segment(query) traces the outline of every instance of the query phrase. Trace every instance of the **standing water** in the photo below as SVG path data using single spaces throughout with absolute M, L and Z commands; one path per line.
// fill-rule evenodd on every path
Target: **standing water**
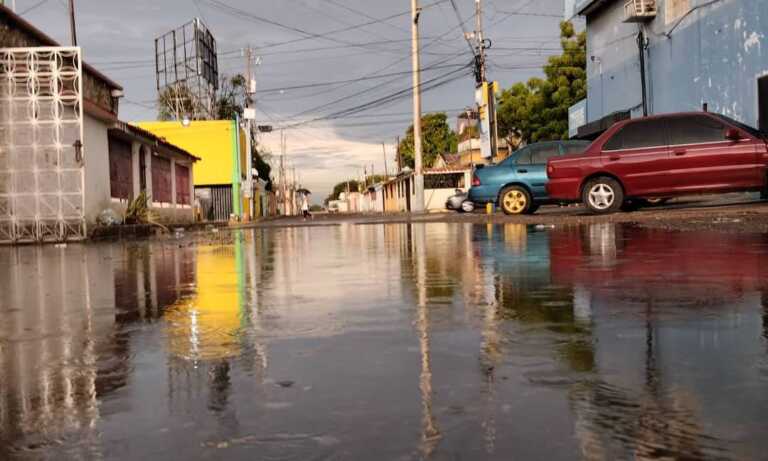
M 416 224 L 282 229 L 216 235 L 213 240 L 183 240 L 0 249 L 0 460 L 72 459 L 241 459 L 245 460 L 576 459 L 764 459 L 768 441 L 768 236 L 673 232 L 607 225 L 539 230 L 521 225 Z

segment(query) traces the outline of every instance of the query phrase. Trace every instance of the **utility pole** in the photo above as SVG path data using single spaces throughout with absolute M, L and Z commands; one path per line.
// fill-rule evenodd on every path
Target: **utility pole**
M 246 189 L 246 194 L 245 196 L 248 200 L 248 210 L 247 220 L 250 221 L 253 219 L 254 204 L 253 183 L 252 169 L 253 171 L 253 147 L 252 143 L 253 131 L 253 119 L 251 116 L 250 111 L 246 110 L 244 115 L 246 127 L 246 179 L 245 183 Z M 254 89 L 252 83 L 253 79 L 252 62 L 252 49 L 248 46 L 245 51 L 246 65 L 245 110 L 250 108 Z
M 384 170 L 384 174 L 385 178 L 388 178 L 389 176 L 388 172 L 387 159 L 385 143 L 382 143 L 383 152 Z
M 75 17 L 74 0 L 69 0 L 68 5 L 69 3 L 70 25 L 70 30 L 72 46 L 77 46 L 76 23 Z M 14 8 L 15 6 L 15 0 L 14 1 Z
M 399 174 L 402 170 L 402 164 L 400 146 L 400 139 L 398 136 L 396 139 L 396 154 L 397 170 L 396 174 Z
M 485 50 L 491 46 L 491 42 L 485 39 L 483 31 L 483 17 L 482 0 L 475 0 L 476 30 L 470 36 L 475 40 L 475 57 L 476 99 L 478 106 L 479 121 L 481 130 L 481 144 L 482 156 L 492 160 L 498 154 L 498 139 L 495 94 L 497 84 L 488 82 L 487 77 Z
M 285 137 L 284 130 L 281 130 L 281 151 L 280 166 L 280 170 L 279 177 L 280 175 L 281 193 L 281 199 L 283 206 L 283 215 L 287 217 L 287 201 L 286 178 L 284 165 L 286 146 L 286 142 Z
M 476 6 L 476 28 L 475 33 L 476 47 L 477 75 L 478 85 L 487 82 L 486 74 L 485 51 L 483 31 L 482 0 L 475 0 Z
M 422 110 L 420 85 L 421 87 L 420 68 L 419 20 L 421 12 L 418 0 L 411 0 L 412 6 L 412 56 L 413 78 L 414 140 L 415 173 L 414 180 L 415 197 L 411 209 L 416 212 L 422 212 L 424 207 L 424 191 L 423 158 L 421 116 Z
M 292 168 L 292 179 L 291 200 L 292 214 L 298 214 L 296 198 L 297 198 L 297 180 L 295 164 Z

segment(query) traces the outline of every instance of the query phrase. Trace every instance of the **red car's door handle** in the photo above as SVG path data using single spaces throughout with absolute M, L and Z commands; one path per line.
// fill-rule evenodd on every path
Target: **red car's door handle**
M 618 155 L 610 155 L 609 158 L 610 161 L 616 161 L 620 160 L 621 157 Z
M 682 149 L 676 149 L 672 152 L 676 156 L 681 156 L 686 155 L 687 151 L 688 150 Z

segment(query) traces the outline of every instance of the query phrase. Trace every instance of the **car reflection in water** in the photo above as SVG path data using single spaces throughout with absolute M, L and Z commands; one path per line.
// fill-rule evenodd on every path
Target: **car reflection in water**
M 596 370 L 601 379 L 575 385 L 571 391 L 582 450 L 597 459 L 626 455 L 641 459 L 683 458 L 696 459 L 731 457 L 738 459 L 755 459 L 761 457 L 757 442 L 762 436 L 759 421 L 768 399 L 756 384 L 765 380 L 754 360 L 764 356 L 768 335 L 765 256 L 768 240 L 764 235 L 731 235 L 713 232 L 684 233 L 600 224 L 584 228 L 562 228 L 551 232 L 552 283 L 574 287 L 574 310 L 590 325 Z

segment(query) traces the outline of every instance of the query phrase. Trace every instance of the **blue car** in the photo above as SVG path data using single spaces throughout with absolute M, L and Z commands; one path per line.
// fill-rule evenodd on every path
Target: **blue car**
M 506 214 L 513 215 L 534 213 L 540 205 L 548 202 L 546 187 L 548 180 L 546 170 L 547 160 L 552 157 L 583 152 L 589 145 L 589 141 L 553 141 L 532 144 L 525 146 L 497 165 L 476 168 L 468 199 L 478 205 L 492 203 L 498 205 Z

